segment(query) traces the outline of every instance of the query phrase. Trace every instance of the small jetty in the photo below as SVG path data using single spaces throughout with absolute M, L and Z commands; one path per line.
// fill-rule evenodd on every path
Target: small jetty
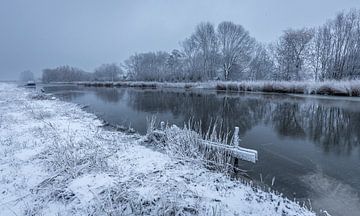
M 27 87 L 36 87 L 36 85 L 35 81 L 29 81 L 24 85 Z

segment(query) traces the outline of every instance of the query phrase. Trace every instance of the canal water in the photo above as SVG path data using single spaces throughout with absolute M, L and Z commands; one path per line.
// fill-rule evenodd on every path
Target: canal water
M 180 89 L 165 90 L 122 88 L 107 88 L 85 87 L 73 85 L 47 85 L 43 87 L 46 92 L 55 94 L 60 99 L 83 105 L 89 105 L 87 109 L 110 123 L 132 127 L 141 134 L 146 134 L 146 118 L 155 115 L 158 120 L 181 126 L 191 118 L 202 122 L 202 126 L 206 128 L 215 120 L 220 120 L 226 128 L 232 129 L 237 125 L 240 129 L 241 145 L 248 148 L 256 149 L 259 153 L 259 161 L 255 164 L 244 162 L 239 163 L 242 169 L 246 169 L 249 176 L 256 181 L 261 182 L 286 196 L 290 199 L 305 202 L 318 212 L 323 208 L 333 215 L 360 215 L 360 99 L 356 98 L 253 93 L 229 93 L 203 90 L 191 91 Z

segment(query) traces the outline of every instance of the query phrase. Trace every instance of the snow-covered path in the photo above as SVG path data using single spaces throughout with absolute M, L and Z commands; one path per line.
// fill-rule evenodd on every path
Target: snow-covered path
M 25 89 L 17 88 L 16 85 L 0 83 L 0 215 L 130 215 L 297 215 L 315 215 L 298 204 L 273 194 L 257 190 L 240 182 L 231 180 L 223 174 L 211 172 L 198 164 L 175 159 L 168 155 L 154 151 L 139 144 L 142 138 L 136 134 L 132 136 L 121 133 L 108 131 L 101 128 L 101 122 L 95 116 L 84 111 L 76 105 L 58 100 L 35 100 L 32 93 Z

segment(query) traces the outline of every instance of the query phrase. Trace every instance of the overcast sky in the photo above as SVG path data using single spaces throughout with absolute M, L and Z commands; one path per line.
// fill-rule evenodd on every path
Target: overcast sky
M 338 11 L 354 8 L 360 8 L 360 0 L 236 0 L 221 0 L 216 1 L 204 0 L 132 0 L 126 1 L 116 0 L 0 0 L 0 79 L 17 79 L 19 72 L 28 69 L 39 75 L 42 69 L 66 64 L 82 68 L 88 71 L 103 63 L 120 63 L 133 53 L 138 52 L 163 50 L 168 51 L 179 47 L 179 42 L 190 35 L 198 22 L 207 21 L 217 24 L 222 21 L 232 21 L 243 26 L 250 31 L 251 35 L 261 42 L 270 42 L 276 40 L 283 30 L 290 27 L 295 28 L 317 26 L 334 17 Z

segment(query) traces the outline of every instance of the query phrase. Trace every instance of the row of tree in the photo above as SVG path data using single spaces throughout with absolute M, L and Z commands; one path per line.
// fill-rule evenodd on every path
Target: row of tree
M 298 30 L 286 30 L 277 43 L 272 47 L 274 52 L 274 61 L 277 74 L 276 78 L 284 80 L 300 80 L 304 78 L 312 78 L 315 80 L 335 79 L 334 80 L 360 78 L 360 10 L 352 10 L 348 13 L 339 13 L 336 18 L 317 28 L 308 29 L 306 28 Z
M 353 10 L 346 14 L 342 13 L 338 14 L 334 20 L 329 21 L 324 25 L 314 30 L 313 37 L 309 46 L 310 47 L 310 64 L 315 77 L 315 79 L 332 79 L 355 78 L 359 78 L 360 72 L 360 10 Z
M 335 18 L 316 28 L 290 29 L 284 31 L 280 38 L 276 42 L 269 44 L 262 44 L 258 42 L 240 25 L 229 22 L 222 22 L 216 27 L 212 24 L 207 22 L 199 24 L 192 35 L 180 43 L 180 50 L 176 49 L 169 53 L 164 51 L 141 53 L 130 56 L 121 66 L 114 64 L 105 64 L 95 69 L 94 73 L 87 73 L 80 69 L 67 66 L 43 70 L 43 82 L 66 81 L 85 81 L 89 80 L 108 81 L 115 81 L 123 79 L 145 81 L 195 81 L 218 80 L 284 80 L 289 81 L 294 80 L 298 81 L 311 79 L 316 81 L 327 80 L 353 79 L 360 78 L 360 10 L 354 9 L 347 13 L 341 12 Z
M 256 78 L 265 78 L 263 72 L 265 68 L 261 68 L 265 65 L 272 68 L 271 61 L 267 54 L 264 46 L 256 42 L 244 28 L 231 22 L 223 22 L 218 25 L 217 29 L 210 23 L 202 23 L 197 26 L 195 32 L 188 38 L 181 43 L 181 50 L 174 50 L 170 53 L 164 52 L 152 52 L 136 54 L 125 61 L 125 65 L 130 77 L 137 80 L 156 81 L 200 81 L 218 79 L 233 80 L 244 79 L 249 77 Z
M 197 26 L 194 33 L 181 43 L 181 50 L 175 50 L 170 53 L 164 52 L 152 52 L 136 54 L 124 62 L 130 77 L 135 80 L 158 81 L 170 80 L 175 81 L 198 81 L 219 79 L 226 80 L 297 80 L 311 79 L 315 80 L 344 79 L 354 79 L 360 77 L 360 11 L 354 9 L 347 13 L 342 12 L 322 26 L 315 28 L 291 29 L 286 30 L 276 42 L 266 45 L 259 43 L 240 25 L 229 22 L 222 22 L 216 28 L 210 23 L 202 23 Z
M 118 81 L 124 79 L 123 72 L 122 68 L 114 63 L 110 64 L 104 64 L 95 69 L 94 73 L 86 72 L 81 69 L 73 67 L 67 66 L 62 66 L 52 69 L 44 69 L 42 75 L 42 81 L 46 83 L 53 82 L 62 82 L 85 81 Z

